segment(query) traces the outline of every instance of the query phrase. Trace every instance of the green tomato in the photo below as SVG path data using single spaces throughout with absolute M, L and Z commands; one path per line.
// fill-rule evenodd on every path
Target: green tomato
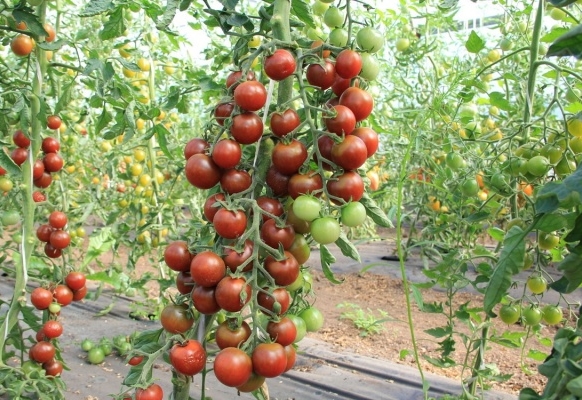
M 531 275 L 527 280 L 526 284 L 528 288 L 532 293 L 537 295 L 541 294 L 546 291 L 547 287 L 547 282 L 545 278 L 539 275 Z
M 314 14 L 318 16 L 323 16 L 329 7 L 329 4 L 323 1 L 317 0 L 313 3 L 312 9 Z
M 339 238 L 341 231 L 340 224 L 335 218 L 329 217 L 316 218 L 311 224 L 310 231 L 312 236 L 315 241 L 320 244 L 329 244 L 335 242 Z
M 351 227 L 355 227 L 361 225 L 365 221 L 367 216 L 365 207 L 361 202 L 353 201 L 342 207 L 340 220 L 342 224 Z
M 457 171 L 465 167 L 466 167 L 466 163 L 464 159 L 460 154 L 456 153 L 448 153 L 445 159 L 446 164 L 454 171 Z
M 466 197 L 472 197 L 477 195 L 480 189 L 478 184 L 476 180 L 474 179 L 468 179 L 461 184 L 461 188 L 462 194 Z
M 2 215 L 1 220 L 2 225 L 7 226 L 16 225 L 19 221 L 20 223 L 20 214 L 15 210 L 7 210 L 9 211 L 5 211 Z
M 103 362 L 105 358 L 105 355 L 103 350 L 100 346 L 96 346 L 96 347 L 91 348 L 88 353 L 87 360 L 88 358 L 89 363 L 94 364 L 99 364 Z
M 539 155 L 531 158 L 526 162 L 526 167 L 528 172 L 534 176 L 540 177 L 546 174 L 548 170 L 549 166 L 549 160 L 543 156 Z
M 531 305 L 523 311 L 523 316 L 524 324 L 527 326 L 534 326 L 538 324 L 539 324 L 542 319 L 542 312 L 540 308 L 534 305 Z
M 289 292 L 293 292 L 303 288 L 305 281 L 302 273 L 300 272 L 294 282 L 287 286 L 286 285 L 286 290 Z
M 324 322 L 324 317 L 320 310 L 314 307 L 310 307 L 300 312 L 299 316 L 305 321 L 307 332 L 317 332 L 323 326 Z
M 293 343 L 297 343 L 302 340 L 305 336 L 307 332 L 307 326 L 305 320 L 297 315 L 293 314 L 287 314 L 286 316 L 293 322 L 296 328 L 297 332 L 296 337 Z
M 563 313 L 561 308 L 555 305 L 547 305 L 542 308 L 543 321 L 549 325 L 555 325 L 559 323 L 563 320 Z
M 44 0 L 27 0 L 27 3 L 31 6 L 33 7 L 38 6 L 42 4 Z
M 334 46 L 339 47 L 343 47 L 347 45 L 348 37 L 348 33 L 345 29 L 341 28 L 335 28 L 330 32 L 329 37 L 329 43 Z
M 320 201 L 316 197 L 309 195 L 299 195 L 294 201 L 292 206 L 293 208 L 293 212 L 296 216 L 302 220 L 307 221 L 312 221 L 318 217 L 321 210 L 321 205 Z
M 125 356 L 126 355 L 131 351 L 133 346 L 128 342 L 122 342 L 124 343 L 120 343 L 117 347 L 117 350 L 121 356 Z
M 381 33 L 376 29 L 368 26 L 359 30 L 356 36 L 356 42 L 359 48 L 367 52 L 372 53 L 376 53 L 382 48 L 384 43 L 384 39 Z
M 81 344 L 81 346 L 82 350 L 87 352 L 91 350 L 94 347 L 94 343 L 89 339 L 84 339 Z
M 551 250 L 555 248 L 559 243 L 560 237 L 551 233 L 543 233 L 543 232 L 538 234 L 538 247 L 543 250 Z
M 109 340 L 105 339 L 100 342 L 99 346 L 102 350 L 105 356 L 106 356 L 110 355 L 113 351 L 113 347 L 111 342 Z
M 396 49 L 397 51 L 402 52 L 407 50 L 410 46 L 410 40 L 407 38 L 400 38 L 396 40 L 396 45 L 395 43 Z
M 324 24 L 331 28 L 337 28 L 343 26 L 345 19 L 345 13 L 336 7 L 333 6 L 328 8 L 323 17 Z
M 505 38 L 500 41 L 499 45 L 502 51 L 507 51 L 511 50 L 514 46 L 514 43 L 509 39 Z
M 509 325 L 515 324 L 519 319 L 520 317 L 520 313 L 517 307 L 516 306 L 507 304 L 508 305 L 504 305 L 500 308 L 499 315 L 500 319 L 505 323 Z
M 359 76 L 369 81 L 372 81 L 376 79 L 379 73 L 380 69 L 379 63 L 374 56 L 366 52 L 360 53 L 362 61 L 362 68 L 359 74 Z M 347 37 L 346 40 L 347 43 Z

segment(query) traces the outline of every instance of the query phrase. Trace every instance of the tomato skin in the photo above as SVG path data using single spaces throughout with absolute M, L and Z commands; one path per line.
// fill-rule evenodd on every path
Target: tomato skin
M 52 359 L 42 364 L 42 368 L 44 369 L 47 376 L 51 376 L 55 377 L 61 375 L 64 369 L 63 365 L 60 361 Z
M 284 372 L 287 365 L 287 359 L 284 347 L 277 343 L 260 343 L 255 349 L 252 354 L 252 361 L 253 371 L 257 374 L 269 378 L 278 376 Z
M 41 146 L 42 150 L 45 154 L 50 153 L 55 153 L 59 151 L 60 149 L 60 144 L 58 140 L 56 138 L 52 137 L 47 137 L 43 139 Z
M 244 112 L 233 117 L 230 132 L 234 139 L 241 144 L 251 144 L 256 142 L 262 137 L 264 126 L 262 120 L 256 113 L 250 112 Z
M 287 317 L 283 317 L 278 321 L 270 321 L 267 325 L 267 332 L 272 340 L 282 345 L 283 346 L 287 346 L 291 344 L 295 341 L 297 334 L 297 330 L 293 321 Z
M 287 359 L 286 367 L 284 371 L 285 372 L 286 372 L 292 369 L 296 361 L 296 352 L 295 347 L 291 344 L 284 347 L 286 355 L 286 361 Z
M 55 130 L 60 128 L 62 122 L 60 117 L 55 115 L 51 115 L 47 117 L 47 127 L 50 129 Z
M 306 261 L 307 262 L 310 256 L 310 248 L 308 243 L 303 234 L 296 233 L 294 241 L 292 245 L 288 251 L 294 256 L 297 261 L 299 265 L 303 265 Z
M 520 313 L 517 307 L 513 306 L 515 305 L 506 304 L 501 307 L 499 311 L 499 316 L 501 320 L 505 323 L 509 325 L 515 324 L 520 318 Z
M 21 148 L 27 148 L 29 147 L 31 142 L 29 138 L 26 136 L 22 130 L 16 130 L 13 135 L 12 137 L 15 145 Z
M 227 247 L 224 248 L 224 253 L 223 258 L 225 265 L 229 268 L 231 272 L 236 272 L 239 266 L 241 265 L 252 256 L 253 251 L 254 247 L 252 240 L 246 239 L 242 250 L 238 251 L 235 249 Z M 246 272 L 251 270 L 253 266 L 252 262 L 248 262 L 245 266 L 240 272 Z
M 48 42 L 52 42 L 55 40 L 56 36 L 56 32 L 53 26 L 47 23 L 46 23 L 42 25 L 47 34 L 47 36 L 45 36 L 45 41 Z
M 235 107 L 233 102 L 225 102 L 217 105 L 214 110 L 214 116 L 216 120 L 216 121 L 219 125 L 223 126 L 225 120 L 231 117 Z
M 206 150 L 210 148 L 209 144 L 206 140 L 199 138 L 193 138 L 186 144 L 183 151 L 185 159 L 187 160 L 195 154 L 204 154 Z
M 176 279 L 176 286 L 178 290 L 181 294 L 190 294 L 195 284 L 188 270 L 188 272 L 181 271 L 177 274 Z
M 47 339 L 52 339 L 57 338 L 62 335 L 63 329 L 62 324 L 59 322 L 55 320 L 50 320 L 46 322 L 45 323 L 42 328 L 42 331 L 44 335 Z
M 273 165 L 267 170 L 266 181 L 274 196 L 282 197 L 288 195 L 288 183 L 290 180 L 290 176 L 283 174 L 277 170 Z
M 288 182 L 287 189 L 288 194 L 292 199 L 296 199 L 301 195 L 309 195 L 320 196 L 323 188 L 323 180 L 320 174 L 314 171 L 309 171 L 308 173 L 304 174 L 299 173 L 292 175 Z
M 292 205 L 294 214 L 299 218 L 306 221 L 312 221 L 319 216 L 321 209 L 321 205 L 320 201 L 316 198 L 312 196 L 308 195 L 299 195 L 294 201 Z
M 257 374 L 253 372 L 248 380 L 242 385 L 236 387 L 239 392 L 248 393 L 252 392 L 258 389 L 263 385 L 265 381 L 265 377 L 258 375 Z
M 367 157 L 369 158 L 376 153 L 379 146 L 379 137 L 377 133 L 372 129 L 368 127 L 358 127 L 352 131 L 351 135 L 358 137 L 363 140 L 366 145 L 367 149 Z
M 310 307 L 300 312 L 299 316 L 305 321 L 306 325 L 307 332 L 314 332 L 318 331 L 322 327 L 324 323 L 324 319 L 323 315 L 320 310 L 314 307 Z
M 541 294 L 546 291 L 547 287 L 547 283 L 546 279 L 542 276 L 538 275 L 531 275 L 527 280 L 526 284 L 528 288 L 532 293 L 537 295 Z
M 193 154 L 187 161 L 185 169 L 185 175 L 189 182 L 194 186 L 200 189 L 209 189 L 216 185 L 220 180 L 221 174 L 221 170 L 214 162 L 211 157 L 204 154 Z
M 195 286 L 191 292 L 191 296 L 193 305 L 196 310 L 203 314 L 210 315 L 220 312 L 221 308 L 216 301 L 215 296 L 215 287 L 211 287 Z
M 203 207 L 203 211 L 204 215 L 208 221 L 212 223 L 215 216 L 219 209 L 223 207 L 216 202 L 225 201 L 226 199 L 224 193 L 216 193 L 209 196 L 206 200 Z
M 317 87 L 322 90 L 326 90 L 332 86 L 335 80 L 335 68 L 333 64 L 329 61 L 325 59 L 323 66 L 319 64 L 311 64 L 307 67 L 305 76 L 310 85 Z
M 346 135 L 342 141 L 335 143 L 332 147 L 332 161 L 345 170 L 354 170 L 362 166 L 366 162 L 368 151 L 364 142 L 358 137 L 351 135 Z
M 362 59 L 358 52 L 350 49 L 344 49 L 338 54 L 336 58 L 335 68 L 336 74 L 345 79 L 351 79 L 357 76 L 361 70 L 362 66 Z
M 264 263 L 265 269 L 273 278 L 278 286 L 286 286 L 292 284 L 297 278 L 300 272 L 300 265 L 290 251 L 284 250 L 284 259 L 279 261 L 270 255 L 265 258 Z M 294 234 L 293 239 L 294 241 Z
M 329 116 L 324 118 L 324 120 L 327 130 L 340 136 L 345 135 L 349 135 L 354 129 L 356 125 L 356 118 L 352 110 L 342 104 L 333 106 L 333 113 Z
M 10 156 L 14 163 L 20 166 L 21 165 L 25 162 L 28 157 L 28 150 L 23 148 L 17 147 L 11 151 Z
M 215 299 L 222 309 L 232 312 L 239 312 L 247 304 L 251 296 L 251 287 L 246 282 L 245 278 L 233 278 L 229 276 L 225 276 L 218 284 L 215 291 Z
M 85 286 L 81 287 L 83 288 L 73 291 L 73 301 L 79 301 L 83 300 L 86 296 L 88 292 L 88 288 Z
M 264 63 L 264 69 L 267 76 L 271 79 L 278 81 L 284 80 L 295 72 L 296 66 L 296 62 L 292 53 L 285 49 L 277 49 L 272 55 L 265 58 Z
M 144 389 L 140 388 L 136 389 L 135 400 L 163 400 L 163 389 L 159 385 L 155 383 Z
M 56 248 L 49 243 L 46 243 L 44 247 L 44 251 L 46 256 L 50 258 L 57 258 L 61 256 L 62 254 L 62 250 Z
M 239 84 L 234 90 L 234 102 L 242 109 L 248 111 L 256 111 L 260 109 L 265 105 L 267 97 L 267 91 L 263 84 L 257 81 L 246 81 Z
M 54 248 L 61 249 L 68 247 L 71 241 L 71 237 L 70 237 L 69 233 L 63 230 L 56 230 L 51 233 L 50 237 L 49 242 Z
M 212 151 L 212 158 L 215 163 L 220 167 L 224 169 L 229 169 L 233 168 L 238 165 L 240 161 L 242 156 L 242 152 L 240 144 L 234 140 L 228 139 L 222 139 L 216 143 Z
M 358 31 L 356 35 L 356 42 L 359 48 L 369 53 L 375 53 L 381 49 L 384 43 L 384 39 L 381 33 L 376 29 L 370 26 L 366 26 Z
M 33 180 L 35 180 L 40 179 L 43 175 L 45 171 L 45 165 L 42 160 L 38 159 L 34 161 L 33 168 Z
M 33 290 L 31 294 L 31 302 L 35 308 L 39 310 L 43 310 L 47 309 L 53 300 L 53 295 L 51 291 L 44 288 L 38 287 Z
M 20 57 L 24 57 L 29 55 L 32 51 L 34 47 L 34 43 L 28 35 L 24 34 L 17 34 L 12 40 L 10 44 L 11 49 L 14 54 Z
M 188 306 L 184 305 L 168 304 L 162 311 L 160 317 L 160 322 L 163 328 L 167 331 L 174 334 L 183 333 L 189 330 L 193 325 L 195 321 L 189 314 Z
M 86 278 L 84 273 L 77 271 L 70 271 L 65 278 L 65 282 L 68 287 L 73 291 L 76 291 L 81 289 L 85 286 L 86 282 Z
M 232 168 L 234 169 L 229 169 L 223 172 L 220 179 L 220 185 L 223 191 L 229 194 L 234 194 L 243 192 L 248 189 L 249 189 L 252 183 L 252 179 L 250 175 L 247 171 L 243 170 L 239 170 Z
M 546 324 L 551 325 L 555 325 L 560 323 L 564 317 L 563 313 L 561 308 L 555 305 L 550 305 L 548 304 L 542 308 L 543 320 Z
M 260 306 L 266 310 L 276 315 L 280 315 L 286 313 L 291 303 L 291 298 L 289 294 L 285 288 L 275 288 L 270 295 L 268 292 L 268 288 L 263 288 L 257 295 L 257 301 Z
M 286 225 L 282 227 L 278 227 L 276 222 L 273 218 L 263 223 L 261 227 L 260 236 L 264 243 L 273 248 L 278 249 L 280 244 L 285 249 L 290 248 L 294 240 L 295 233 L 293 227 L 289 225 Z
M 277 143 L 274 148 L 272 154 L 272 163 L 277 170 L 283 174 L 288 175 L 292 175 L 298 172 L 300 168 L 307 159 L 308 154 L 306 146 L 301 142 L 295 139 L 287 144 L 282 142 Z
M 135 366 L 140 365 L 144 358 L 144 356 L 133 356 L 128 360 L 127 364 L 132 365 L 130 366 Z
M 252 359 L 243 351 L 234 347 L 229 347 L 220 351 L 217 355 L 214 362 L 214 373 L 218 381 L 226 386 L 235 387 L 245 384 L 251 376 L 253 370 Z
M 356 121 L 361 121 L 367 118 L 372 113 L 374 104 L 372 96 L 366 91 L 357 87 L 350 87 L 342 93 L 339 100 L 339 104 L 348 107 L 354 114 Z
M 226 239 L 235 239 L 241 236 L 245 232 L 247 224 L 247 217 L 243 210 L 229 210 L 221 207 L 216 213 L 212 221 L 217 234 Z
M 203 370 L 206 364 L 207 355 L 202 345 L 196 340 L 191 339 L 181 344 L 177 343 L 170 349 L 169 356 L 170 362 L 176 371 L 187 376 L 192 376 L 197 374 Z
M 242 71 L 233 71 L 227 76 L 226 81 L 226 87 L 227 89 L 232 87 L 234 90 L 242 78 Z M 245 77 L 246 81 L 251 81 L 256 79 L 255 75 L 253 71 L 248 71 L 246 76 Z
M 65 213 L 60 211 L 53 211 L 49 216 L 49 217 L 48 221 L 50 225 L 51 226 L 56 229 L 61 229 L 65 227 L 68 221 L 67 217 Z
M 350 202 L 341 208 L 341 215 L 340 219 L 343 225 L 350 227 L 356 227 L 362 224 L 366 219 L 367 215 L 366 210 L 363 204 L 359 202 Z
M 543 314 L 540 308 L 534 305 L 532 305 L 523 310 L 523 323 L 527 326 L 534 326 L 538 324 L 542 319 Z
M 313 239 L 318 243 L 326 245 L 327 244 L 334 243 L 339 237 L 341 232 L 341 228 L 339 222 L 335 218 L 329 217 L 322 217 L 314 220 L 311 224 L 310 231 Z
M 266 196 L 259 196 L 256 200 L 258 206 L 264 211 L 277 217 L 283 215 L 284 209 L 282 203 L 277 199 Z M 266 214 L 262 214 L 262 218 L 263 222 L 272 218 Z
M 71 289 L 67 286 L 62 284 L 58 284 L 53 290 L 53 296 L 56 302 L 62 306 L 66 306 L 70 304 L 73 300 L 73 293 Z
M 35 187 L 41 188 L 45 188 L 49 187 L 52 182 L 52 177 L 50 173 L 46 171 L 45 171 L 40 178 L 34 180 L 33 183 Z
M 187 243 L 184 241 L 174 241 L 168 245 L 164 251 L 164 260 L 166 264 L 171 269 L 175 271 L 182 272 L 180 271 L 188 272 L 190 271 L 190 267 L 193 256 L 189 251 Z
M 227 320 L 221 323 L 218 327 L 215 333 L 216 344 L 220 349 L 224 349 L 228 347 L 232 347 L 236 348 L 248 340 L 251 335 L 251 329 L 246 321 L 242 321 L 240 326 L 236 326 Z
M 310 222 L 302 220 L 295 215 L 293 211 L 292 206 L 287 210 L 286 223 L 292 226 L 296 234 L 306 234 L 310 232 Z M 292 251 L 290 247 L 289 251 Z
M 364 191 L 364 183 L 362 178 L 357 172 L 351 171 L 346 171 L 335 179 L 328 180 L 327 185 L 328 192 L 333 196 L 338 197 L 346 202 L 353 201 L 358 201 L 363 197 Z
M 52 343 L 45 341 L 41 341 L 34 344 L 31 348 L 29 354 L 31 359 L 39 363 L 44 363 L 49 361 L 53 359 L 56 353 L 56 349 Z
M 286 317 L 288 318 L 292 321 L 296 328 L 296 337 L 293 343 L 297 343 L 302 340 L 305 336 L 307 332 L 306 324 L 304 320 L 300 317 L 298 315 L 292 314 L 287 314 Z
M 212 251 L 207 250 L 199 253 L 192 259 L 190 266 L 190 273 L 193 280 L 197 285 L 207 287 L 215 287 L 226 274 L 226 267 L 221 257 Z
M 299 126 L 301 122 L 300 118 L 298 114 L 295 110 L 291 109 L 287 109 L 281 113 L 272 113 L 270 121 L 270 128 L 273 134 L 279 137 L 283 137 L 285 136 L 294 130 Z

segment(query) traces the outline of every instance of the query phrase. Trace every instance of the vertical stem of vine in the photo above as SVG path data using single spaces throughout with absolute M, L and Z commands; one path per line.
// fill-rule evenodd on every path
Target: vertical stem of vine
M 291 0 L 275 0 L 273 4 L 273 15 L 271 19 L 271 25 L 274 38 L 281 41 L 290 42 L 291 40 L 290 25 L 290 18 Z M 293 82 L 294 76 L 292 75 L 279 83 L 277 101 L 277 106 L 288 102 L 292 98 Z
M 481 335 L 481 342 L 474 362 L 472 374 L 472 378 L 476 378 L 481 367 L 484 361 L 484 355 L 487 344 L 488 335 L 489 331 L 489 325 L 482 328 Z M 476 392 L 478 385 L 478 379 L 473 379 L 469 385 L 470 393 L 474 396 Z M 486 322 L 490 322 L 490 318 L 488 316 Z

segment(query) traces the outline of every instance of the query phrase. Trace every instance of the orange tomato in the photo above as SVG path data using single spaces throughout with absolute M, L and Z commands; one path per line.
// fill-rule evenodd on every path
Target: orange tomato
M 380 179 L 378 173 L 375 171 L 367 171 L 367 176 L 370 181 L 370 189 L 373 191 L 379 190 L 378 189 L 380 185 Z

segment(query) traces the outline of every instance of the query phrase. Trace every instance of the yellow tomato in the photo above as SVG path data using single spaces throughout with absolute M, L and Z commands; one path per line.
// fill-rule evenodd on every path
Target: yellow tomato
M 151 183 L 152 179 L 150 175 L 148 174 L 144 174 L 139 177 L 139 185 L 146 187 L 147 186 Z
M 174 66 L 169 65 L 165 65 L 163 68 L 164 72 L 169 75 L 173 75 L 174 74 L 176 70 Z
M 65 167 L 66 172 L 71 173 L 73 173 L 76 169 L 75 165 L 69 165 Z
M 150 71 L 151 67 L 151 65 L 150 61 L 144 58 L 140 58 L 139 60 L 138 58 L 137 64 L 140 69 L 140 70 L 145 72 Z
M 120 201 L 119 199 L 118 205 L 122 208 L 126 208 L 129 204 L 127 200 L 125 199 L 121 199 Z
M 135 163 L 131 165 L 130 170 L 131 175 L 136 177 L 142 174 L 143 170 L 143 166 L 141 164 Z
M 92 179 L 92 183 L 96 185 L 100 183 L 100 179 L 97 177 L 93 177 Z
M 577 118 L 573 118 L 569 120 L 568 120 L 567 124 L 568 132 L 572 135 L 578 137 L 582 137 L 582 120 Z
M 146 157 L 146 152 L 142 149 L 138 148 L 134 150 L 134 159 L 139 162 L 140 162 L 144 161 Z
M 145 127 L 145 120 L 138 118 L 136 121 L 136 128 L 139 130 L 143 130 Z
M 136 72 L 127 68 L 123 67 L 122 70 L 124 76 L 128 78 L 134 78 L 136 76 Z

